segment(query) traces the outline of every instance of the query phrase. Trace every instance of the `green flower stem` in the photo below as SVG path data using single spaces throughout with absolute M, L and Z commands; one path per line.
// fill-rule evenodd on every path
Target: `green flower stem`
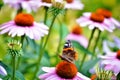
M 44 53 L 45 48 L 49 38 L 52 31 L 52 27 L 57 16 L 58 15 L 54 16 L 54 17 L 50 26 L 48 35 L 47 36 L 46 40 L 41 50 L 40 51 L 39 57 L 37 63 L 37 64 L 34 75 L 32 80 L 34 80 L 36 77 L 36 75 L 39 70 L 40 63 L 43 55 Z
M 16 55 L 12 55 L 12 61 L 13 69 L 12 76 L 12 80 L 15 80 L 15 76 L 16 66 L 15 62 L 16 60 Z
M 18 58 L 16 69 L 18 69 L 21 61 L 21 57 L 19 55 Z M 22 47 L 23 49 L 23 45 L 25 36 L 24 34 L 21 38 Z
M 59 55 L 61 42 L 62 40 L 62 26 L 60 26 L 60 31 L 59 29 L 60 35 L 58 45 L 57 49 L 56 54 Z
M 45 10 L 44 23 L 45 24 L 46 24 L 47 18 L 47 13 L 49 8 L 45 6 L 44 8 Z M 44 42 L 44 38 L 42 36 L 40 43 L 41 44 L 40 49 L 40 51 L 42 47 Z
M 45 13 L 44 20 L 44 24 L 46 24 L 47 18 L 47 13 L 49 8 L 45 6 L 44 9 L 45 7 Z
M 21 7 L 21 3 L 20 5 L 19 3 L 20 7 L 17 11 L 17 14 L 21 13 L 23 10 L 22 5 Z
M 60 35 L 58 45 L 56 52 L 56 55 L 54 55 L 58 58 L 55 59 L 57 59 L 56 62 L 58 63 L 59 60 L 58 57 L 60 50 L 62 39 L 62 34 L 63 36 L 62 32 L 63 34 L 62 30 L 62 26 L 60 22 L 60 26 L 59 33 L 60 33 L 59 37 Z
M 89 41 L 87 48 L 88 50 L 91 43 L 93 36 L 95 32 L 96 28 L 95 27 L 92 31 Z M 80 70 L 81 70 L 84 62 L 87 55 L 88 54 L 84 54 L 80 65 Z
M 100 30 L 99 30 L 97 38 L 95 42 L 95 44 L 93 48 L 93 54 L 92 58 L 95 57 L 95 50 L 100 38 L 101 32 Z

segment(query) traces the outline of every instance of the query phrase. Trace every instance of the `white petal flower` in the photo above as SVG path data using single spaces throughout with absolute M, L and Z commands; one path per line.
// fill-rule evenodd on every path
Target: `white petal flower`
M 40 79 L 42 79 L 42 80 L 91 80 L 89 78 L 83 75 L 80 73 L 78 71 L 76 74 L 73 78 L 69 78 L 69 79 L 67 78 L 60 77 L 60 75 L 58 75 L 57 70 L 58 70 L 58 67 L 55 68 L 55 67 L 42 67 L 42 70 L 47 73 L 46 73 L 39 76 Z M 69 68 L 70 65 L 73 65 L 72 63 L 66 62 L 65 61 L 61 62 L 57 66 L 59 65 L 59 66 L 64 65 L 64 69 L 66 67 L 67 68 L 68 67 Z M 64 71 L 63 71 L 62 76 L 64 74 L 64 76 L 68 74 L 64 74 Z M 73 73 L 70 73 L 70 74 L 73 74 L 75 72 L 73 71 Z M 62 67 L 59 67 L 60 68 L 62 69 Z M 68 64 L 67 66 L 66 64 Z M 73 66 L 70 66 L 73 67 Z M 75 70 L 73 69 L 73 70 Z M 68 72 L 69 73 L 69 71 Z M 65 64 L 65 65 L 64 64 Z M 69 65 L 69 66 L 68 65 Z M 66 73 L 66 72 L 65 73 Z
M 48 28 L 45 24 L 41 23 L 38 23 L 34 21 L 32 16 L 28 14 L 21 13 L 16 16 L 17 17 L 16 20 L 12 21 L 10 21 L 1 25 L 0 26 L 0 31 L 1 29 L 0 34 L 2 34 L 9 33 L 7 34 L 13 37 L 17 36 L 21 36 L 25 35 L 31 38 L 32 39 L 38 40 L 39 39 L 44 36 L 48 34 Z
M 102 31 L 106 30 L 110 32 L 113 32 L 114 27 L 113 29 L 114 26 L 108 21 L 104 18 L 105 17 L 99 14 L 95 13 L 85 12 L 87 13 L 83 13 L 83 16 L 77 19 L 76 22 L 82 27 L 88 26 L 89 29 L 92 29 L 97 28 Z

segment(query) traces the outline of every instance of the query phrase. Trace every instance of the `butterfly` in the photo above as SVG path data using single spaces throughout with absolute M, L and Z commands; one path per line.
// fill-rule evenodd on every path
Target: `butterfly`
M 72 44 L 70 40 L 67 40 L 64 45 L 63 52 L 62 50 L 62 55 L 59 55 L 61 59 L 72 63 L 76 60 L 77 60 L 78 56 L 77 52 L 76 52 L 72 46 Z

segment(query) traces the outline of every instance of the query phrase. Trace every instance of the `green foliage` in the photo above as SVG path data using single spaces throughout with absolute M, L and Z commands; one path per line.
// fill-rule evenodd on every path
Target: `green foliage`
M 7 80 L 11 79 L 12 73 L 12 69 L 1 61 L 0 60 L 0 65 L 4 67 L 7 72 L 7 76 L 3 76 L 5 77 L 1 76 L 4 78 L 2 79 Z M 16 80 L 25 80 L 25 79 L 23 75 L 20 71 L 16 71 L 16 76 L 15 74 Z
M 94 54 L 82 46 L 79 42 L 73 41 L 72 42 L 73 46 L 79 49 L 83 52 L 88 55 L 89 53 L 89 55 L 93 55 Z
M 97 68 L 99 69 L 96 70 L 97 80 L 111 80 L 113 73 L 112 71 L 101 69 Z

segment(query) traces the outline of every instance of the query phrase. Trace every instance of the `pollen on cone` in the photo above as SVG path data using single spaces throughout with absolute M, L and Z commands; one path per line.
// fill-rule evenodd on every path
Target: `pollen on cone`
M 78 35 L 82 34 L 82 29 L 79 25 L 75 25 L 72 30 L 72 33 Z
M 42 2 L 51 3 L 51 0 L 42 0 Z
M 15 18 L 14 20 L 16 24 L 16 25 L 23 26 L 32 26 L 34 21 L 34 19 L 32 15 L 30 14 L 23 13 L 19 13 Z
M 72 3 L 74 1 L 72 0 L 66 0 L 68 4 L 69 3 Z
M 65 61 L 61 62 L 56 66 L 56 71 L 57 75 L 61 77 L 61 78 L 70 79 L 74 78 L 75 77 L 77 73 L 77 69 L 75 65 L 72 63 Z
M 117 56 L 116 56 L 119 60 L 120 58 L 120 50 L 117 51 Z
M 100 10 L 99 8 L 96 12 L 102 15 L 107 18 L 111 17 L 112 15 L 113 14 L 109 11 L 105 9 L 100 8 Z
M 103 22 L 104 20 L 104 16 L 100 14 L 96 13 L 92 13 L 90 19 L 97 22 Z

